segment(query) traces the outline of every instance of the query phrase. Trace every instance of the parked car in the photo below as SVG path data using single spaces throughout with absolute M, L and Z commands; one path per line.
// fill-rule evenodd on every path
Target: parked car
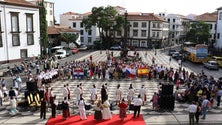
M 85 45 L 84 44 L 80 45 L 81 46 L 77 49 L 82 50 L 87 50 L 89 48 Z
M 67 57 L 66 56 L 66 50 L 60 49 L 61 50 L 56 50 L 55 55 L 55 57 L 59 58 L 59 59 Z
M 64 46 L 56 46 L 51 48 L 51 53 L 56 53 L 57 49 L 58 50 L 64 49 Z
M 168 51 L 168 55 L 171 56 L 177 51 L 173 49 L 171 49 Z
M 172 58 L 175 58 L 179 56 L 181 54 L 179 52 L 175 52 L 172 54 Z
M 79 48 L 75 48 L 72 50 L 70 51 L 74 54 L 77 54 L 79 50 L 77 49 Z
M 113 45 L 115 46 L 111 46 L 110 49 L 113 50 L 121 50 L 122 49 L 120 45 Z
M 66 57 L 71 56 L 73 54 L 71 50 L 66 50 Z
M 6 76 L 7 72 L 9 71 L 9 67 L 11 67 L 7 64 L 4 64 L 0 65 L 0 77 L 2 77 Z
M 204 63 L 204 67 L 208 69 L 212 69 L 219 70 L 219 64 L 215 61 L 209 61 Z

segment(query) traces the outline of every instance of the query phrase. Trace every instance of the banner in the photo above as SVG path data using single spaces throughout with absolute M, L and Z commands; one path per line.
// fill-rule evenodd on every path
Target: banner
M 138 76 L 141 75 L 147 75 L 149 73 L 149 69 L 147 68 L 138 68 L 137 71 Z

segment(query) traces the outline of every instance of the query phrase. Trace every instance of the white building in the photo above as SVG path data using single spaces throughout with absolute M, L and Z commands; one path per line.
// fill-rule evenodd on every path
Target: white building
M 81 44 L 89 45 L 93 45 L 93 42 L 99 39 L 99 32 L 97 27 L 96 26 L 92 26 L 91 30 L 87 32 L 85 29 L 85 27 L 83 25 L 82 20 L 84 16 L 87 16 L 92 13 L 89 12 L 89 13 L 80 14 L 72 12 L 67 12 L 60 15 L 60 25 L 63 26 L 67 26 L 80 31 L 80 38 Z
M 38 56 L 40 53 L 40 44 L 39 40 L 40 34 L 39 27 L 39 8 L 31 3 L 24 0 L 14 1 L 16 0 L 1 0 L 0 3 L 0 36 L 0 63 L 16 61 L 28 57 Z
M 222 7 L 221 7 L 217 9 L 217 23 L 216 38 L 216 42 L 215 46 L 216 48 L 220 48 L 221 50 L 222 46 L 222 34 L 221 36 L 222 32 Z
M 47 23 L 49 27 L 54 26 L 55 21 L 54 10 L 54 2 L 49 1 L 45 0 L 44 0 L 44 4 L 46 11 L 46 17 Z M 28 1 L 38 6 L 39 1 L 43 1 L 41 0 L 30 0 Z
M 185 16 L 177 14 L 166 14 L 168 15 L 161 13 L 161 16 L 164 16 L 165 20 L 167 20 L 169 24 L 169 29 L 170 31 L 169 38 L 171 42 L 172 43 L 176 43 L 176 44 L 180 43 L 184 41 L 184 38 L 188 30 L 187 31 L 186 23 L 189 23 L 189 19 L 185 18 Z
M 193 22 L 202 21 L 209 25 L 210 31 L 210 38 L 208 42 L 210 43 L 208 44 L 214 43 L 215 41 L 216 34 L 216 30 L 217 26 L 216 28 L 217 17 L 217 13 L 215 12 L 211 13 L 206 13 L 196 16 L 192 22 L 191 23 Z

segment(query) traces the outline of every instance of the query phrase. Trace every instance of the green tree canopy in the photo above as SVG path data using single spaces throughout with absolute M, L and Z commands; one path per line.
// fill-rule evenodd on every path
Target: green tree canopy
M 117 12 L 113 7 L 109 6 L 105 7 L 101 6 L 102 7 L 93 7 L 91 11 L 92 13 L 92 14 L 86 17 L 84 17 L 83 21 L 82 21 L 85 27 L 86 32 L 87 31 L 91 30 L 92 25 L 93 26 L 97 26 L 99 30 L 100 38 L 106 47 L 110 45 L 110 40 L 112 43 L 111 36 L 111 32 L 115 33 L 115 31 L 120 31 L 123 29 L 124 23 L 124 19 L 121 15 L 120 17 Z
M 202 21 L 198 22 L 195 22 L 191 24 L 191 28 L 189 32 L 187 34 L 187 40 L 193 42 L 194 42 L 198 44 L 208 44 L 208 41 L 210 37 L 210 31 L 209 24 L 206 23 Z

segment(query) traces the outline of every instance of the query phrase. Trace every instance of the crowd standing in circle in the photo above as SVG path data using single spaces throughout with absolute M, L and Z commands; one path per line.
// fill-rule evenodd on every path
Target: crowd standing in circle
M 141 61 L 133 62 L 134 61 L 128 62 L 121 58 L 113 58 L 107 51 L 107 61 L 103 62 L 94 62 L 92 54 L 88 60 L 66 62 L 66 63 L 62 65 L 57 65 L 53 60 L 49 63 L 45 63 L 42 72 L 37 64 L 36 70 L 37 75 L 36 76 L 30 73 L 28 75 L 28 81 L 36 81 L 40 92 L 42 91 L 40 95 L 43 101 L 44 99 L 47 105 L 46 108 L 51 107 L 58 105 L 56 101 L 56 96 L 50 86 L 57 79 L 61 80 L 70 79 L 87 79 L 116 80 L 125 79 L 129 77 L 126 72 L 127 68 L 131 69 L 136 70 L 141 67 L 149 68 L 148 74 L 142 77 L 148 80 L 154 80 L 156 79 L 166 81 L 175 84 L 176 90 L 174 94 L 177 101 L 182 102 L 196 102 L 192 105 L 198 104 L 198 109 L 194 112 L 198 123 L 199 119 L 200 112 L 202 112 L 202 119 L 206 119 L 207 111 L 212 107 L 219 107 L 221 99 L 222 91 L 222 78 L 215 80 L 213 76 L 206 76 L 203 70 L 201 73 L 195 74 L 193 72 L 189 72 L 184 69 L 174 69 L 170 67 L 161 65 L 155 63 L 155 58 L 152 59 L 152 64 L 148 64 Z M 101 114 L 103 119 L 111 119 L 112 117 L 111 113 L 109 109 L 110 105 L 108 95 L 108 90 L 107 85 L 103 84 L 100 92 L 102 96 L 99 96 L 97 92 L 98 90 L 94 84 L 90 91 L 91 97 L 90 97 L 92 105 L 96 103 L 95 114 Z M 134 99 L 135 91 L 131 83 L 126 98 L 128 107 L 133 101 L 135 108 L 134 113 L 134 117 L 136 117 L 136 113 L 138 113 L 137 118 L 139 115 L 141 106 L 144 105 L 147 100 L 147 91 L 144 86 L 146 85 L 141 86 L 138 97 Z M 16 87 L 10 89 L 11 92 L 8 91 L 5 85 L 5 81 L 3 78 L 1 81 L 2 88 L 1 89 L 2 92 L 0 100 L 7 101 L 8 97 L 13 100 L 16 99 L 17 91 L 21 89 L 20 84 L 22 82 L 19 76 L 13 76 L 13 86 Z M 62 101 L 63 118 L 67 119 L 70 115 L 69 107 L 72 94 L 70 91 L 69 84 L 65 85 L 62 92 L 64 100 Z M 75 89 L 74 94 L 76 97 L 77 102 L 74 104 L 77 104 L 81 113 L 81 119 L 86 119 L 84 110 L 84 92 L 83 94 L 84 87 L 83 89 L 80 83 Z M 116 103 L 120 108 L 125 108 L 126 106 L 122 107 L 122 103 L 126 104 L 125 103 L 123 91 L 121 89 L 119 84 L 116 89 L 115 98 Z M 153 104 L 153 110 L 160 110 L 159 101 L 161 97 L 161 88 L 159 92 L 155 92 L 151 100 Z M 52 114 L 53 117 L 55 117 L 55 109 L 54 107 Z M 102 118 L 100 117 L 95 117 L 96 121 Z M 124 115 L 121 115 L 121 119 L 125 117 Z M 135 76 L 132 78 L 140 77 L 142 76 Z M 44 119 L 44 109 L 43 112 L 43 116 L 41 115 Z M 184 88 L 184 91 L 181 91 L 181 88 Z

